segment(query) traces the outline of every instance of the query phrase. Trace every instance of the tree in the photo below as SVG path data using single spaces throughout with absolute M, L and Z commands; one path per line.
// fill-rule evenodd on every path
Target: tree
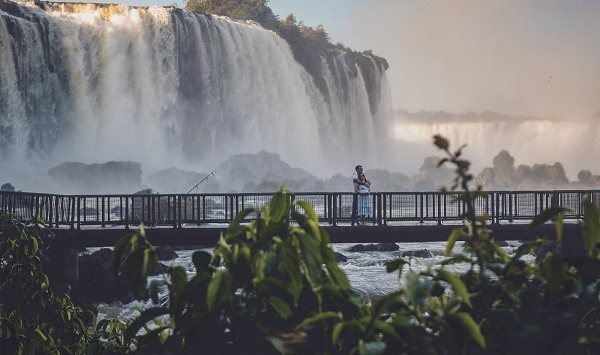
M 0 187 L 0 191 L 16 192 L 14 191 L 16 191 L 14 186 L 10 183 L 6 183 L 1 186 Z
M 212 14 L 229 17 L 233 19 L 242 20 L 249 20 L 254 21 L 260 24 L 265 28 L 270 29 L 276 29 L 278 25 L 278 18 L 273 13 L 271 9 L 267 6 L 268 0 L 188 0 L 185 9 L 189 11 L 200 11 Z

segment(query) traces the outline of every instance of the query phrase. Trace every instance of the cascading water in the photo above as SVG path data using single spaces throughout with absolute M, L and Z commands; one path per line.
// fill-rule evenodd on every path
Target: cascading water
M 474 163 L 473 172 L 479 172 L 484 166 L 492 166 L 492 159 L 502 150 L 507 150 L 516 160 L 515 166 L 522 164 L 528 165 L 561 163 L 571 181 L 577 181 L 577 173 L 582 170 L 590 170 L 595 173 L 599 172 L 595 157 L 600 151 L 600 123 L 597 118 L 576 120 L 531 118 L 527 119 L 493 119 L 459 123 L 446 121 L 434 122 L 421 122 L 413 120 L 400 120 L 393 131 L 396 139 L 414 144 L 422 152 L 430 151 L 432 156 L 437 154 L 430 146 L 430 138 L 435 134 L 441 134 L 451 140 L 455 148 L 460 144 L 468 144 L 464 154 Z
M 29 161 L 47 170 L 66 161 L 96 163 L 114 160 L 140 161 L 146 173 L 173 166 L 190 170 L 209 171 L 233 153 L 278 152 L 283 160 L 319 176 L 351 171 L 356 162 L 368 160 L 375 167 L 387 141 L 392 110 L 390 95 L 383 66 L 367 56 L 370 66 L 367 73 L 358 65 L 349 65 L 345 53 L 320 63 L 327 92 L 317 87 L 312 76 L 296 61 L 287 43 L 275 34 L 256 25 L 238 23 L 227 19 L 184 11 L 168 7 L 132 7 L 120 5 L 42 3 L 42 7 L 29 3 L 0 3 L 0 161 Z

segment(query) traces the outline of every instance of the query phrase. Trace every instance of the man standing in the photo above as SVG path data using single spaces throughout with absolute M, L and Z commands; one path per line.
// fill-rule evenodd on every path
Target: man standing
M 362 165 L 357 165 L 355 168 L 356 173 L 352 176 L 353 180 L 353 198 L 351 218 L 351 225 L 354 226 L 358 222 L 357 218 L 358 202 L 358 193 L 356 192 L 358 185 L 364 185 L 370 187 L 371 183 L 366 177 L 364 181 L 359 180 L 359 174 L 363 173 L 363 169 Z

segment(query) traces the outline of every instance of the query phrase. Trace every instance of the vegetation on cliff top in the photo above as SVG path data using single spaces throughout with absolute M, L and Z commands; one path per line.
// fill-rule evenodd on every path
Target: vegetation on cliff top
M 185 9 L 189 11 L 195 11 L 229 17 L 238 20 L 253 21 L 265 28 L 274 31 L 289 43 L 296 58 L 299 62 L 309 69 L 309 55 L 321 55 L 325 53 L 344 53 L 353 51 L 340 43 L 333 44 L 323 26 L 319 25 L 315 28 L 305 25 L 302 21 L 298 22 L 294 15 L 290 14 L 282 21 L 267 5 L 269 0 L 188 0 Z M 390 66 L 385 59 L 377 56 L 370 49 L 361 53 L 372 58 L 386 69 Z

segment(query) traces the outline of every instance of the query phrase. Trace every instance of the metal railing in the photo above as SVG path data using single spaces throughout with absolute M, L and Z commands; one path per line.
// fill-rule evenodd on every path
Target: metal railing
M 39 217 L 52 227 L 63 227 L 80 228 L 84 226 L 108 227 L 113 226 L 133 226 L 143 224 L 148 227 L 159 226 L 181 227 L 191 225 L 230 223 L 240 211 L 249 207 L 259 209 L 268 204 L 272 194 L 262 193 L 208 194 L 99 195 L 64 195 L 0 191 L 0 211 L 11 213 L 22 219 L 36 221 Z M 491 224 L 532 219 L 543 210 L 553 206 L 562 206 L 570 209 L 565 216 L 566 221 L 582 219 L 583 210 L 582 203 L 585 194 L 600 208 L 600 190 L 554 190 L 550 191 L 488 191 L 486 197 L 478 197 L 475 202 L 476 214 L 487 213 Z M 378 192 L 371 194 L 373 214 L 368 220 L 374 224 L 385 225 L 391 222 L 441 223 L 462 220 L 466 211 L 465 204 L 458 200 L 459 193 L 425 192 Z M 334 225 L 352 220 L 353 193 L 341 193 L 316 192 L 288 194 L 290 200 L 300 200 L 308 202 L 314 209 L 320 221 Z M 248 222 L 257 215 L 251 214 L 245 218 Z

